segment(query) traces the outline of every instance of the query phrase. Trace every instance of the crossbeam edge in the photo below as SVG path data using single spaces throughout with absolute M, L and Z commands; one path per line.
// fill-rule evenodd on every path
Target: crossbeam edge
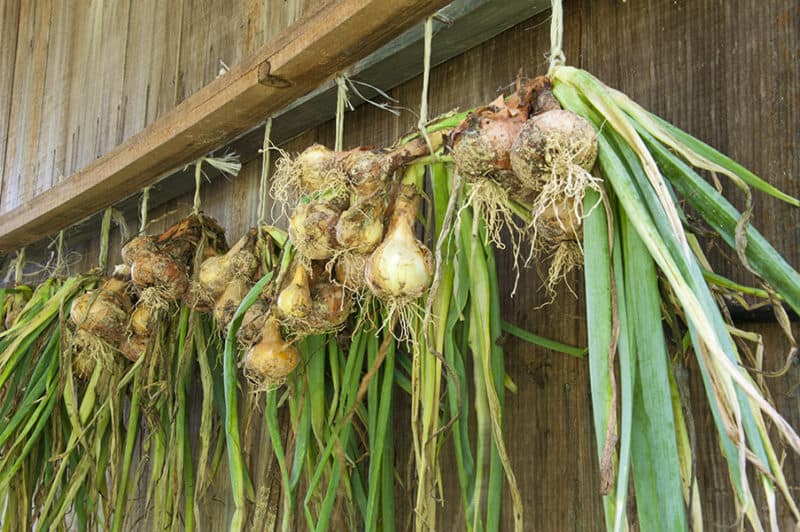
M 173 110 L 78 172 L 6 213 L 0 215 L 0 252 L 8 252 L 35 242 L 70 226 L 157 181 L 172 171 L 223 145 L 262 122 L 266 117 L 313 90 L 343 69 L 363 58 L 413 25 L 448 4 L 450 0 L 339 0 L 328 3 L 293 24 L 250 56 L 182 102 Z

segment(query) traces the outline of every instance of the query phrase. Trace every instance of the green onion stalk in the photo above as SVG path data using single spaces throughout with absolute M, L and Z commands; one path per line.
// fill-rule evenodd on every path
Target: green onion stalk
M 5 529 L 27 529 L 46 518 L 45 497 L 54 487 L 66 488 L 63 471 L 70 460 L 62 457 L 65 439 L 77 446 L 79 430 L 86 446 L 91 430 L 77 422 L 78 410 L 75 403 L 68 357 L 62 355 L 69 332 L 64 319 L 73 299 L 91 287 L 97 279 L 94 275 L 82 275 L 64 279 L 50 278 L 38 285 L 31 293 L 24 306 L 16 309 L 17 317 L 0 335 L 0 419 L 3 454 L 0 458 L 0 500 L 5 507 Z M 93 402 L 93 393 L 85 393 L 84 400 Z M 82 482 L 75 482 L 76 486 L 81 487 Z M 96 489 L 91 496 L 97 498 Z
M 683 412 L 690 406 L 676 390 L 677 377 L 669 363 L 666 337 L 659 333 L 661 320 L 679 318 L 693 348 L 741 514 L 758 530 L 765 515 L 756 505 L 750 478 L 762 486 L 768 522 L 776 523 L 776 499 L 779 492 L 796 520 L 800 521 L 800 513 L 789 489 L 773 442 L 766 430 L 766 416 L 793 451 L 800 452 L 800 439 L 742 367 L 741 356 L 731 335 L 732 328 L 714 296 L 714 289 L 751 292 L 710 272 L 696 239 L 684 224 L 686 218 L 678 200 L 683 198 L 737 255 L 744 266 L 767 284 L 773 301 L 783 300 L 796 311 L 800 306 L 800 276 L 748 221 L 752 207 L 751 187 L 798 207 L 798 200 L 782 193 L 724 155 L 641 108 L 622 93 L 609 88 L 585 71 L 559 65 L 550 70 L 555 95 L 564 107 L 592 122 L 599 143 L 597 168 L 604 178 L 603 192 L 587 191 L 584 207 L 584 247 L 586 271 L 589 348 L 595 426 L 601 468 L 607 529 L 619 530 L 625 528 L 628 475 L 632 470 L 639 522 L 685 530 L 703 521 L 692 463 L 693 452 Z M 698 173 L 704 171 L 727 177 L 746 192 L 747 207 L 742 214 Z M 672 296 L 665 299 L 657 278 L 663 278 Z M 614 381 L 615 358 L 618 362 L 620 383 Z M 748 462 L 758 464 L 750 474 Z

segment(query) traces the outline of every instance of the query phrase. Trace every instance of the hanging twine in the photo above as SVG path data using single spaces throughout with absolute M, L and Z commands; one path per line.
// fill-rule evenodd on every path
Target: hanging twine
M 145 233 L 146 228 L 148 221 L 148 209 L 150 190 L 150 186 L 144 188 L 142 192 L 142 196 L 140 206 L 140 220 L 139 233 L 140 235 Z
M 262 165 L 259 189 L 258 216 L 257 226 L 260 235 L 263 226 L 266 222 L 267 216 L 267 204 L 268 182 L 270 166 L 270 157 L 272 117 L 269 117 L 266 121 L 262 149 L 261 148 L 262 158 Z
M 59 231 L 56 241 L 56 261 L 53 270 L 53 274 L 56 275 L 60 274 L 66 267 L 64 260 L 63 254 L 64 238 L 64 231 L 63 229 Z M 63 180 L 63 175 L 59 174 L 58 179 L 58 183 L 61 183 Z
M 104 212 L 101 224 L 100 235 L 100 250 L 98 260 L 98 264 L 101 271 L 105 272 L 107 266 L 109 247 L 110 231 L 113 207 L 108 207 Z
M 549 77 L 555 67 L 564 64 L 566 59 L 562 49 L 563 33 L 563 10 L 561 0 L 551 0 L 552 13 L 551 17 L 550 36 L 551 46 L 549 54 L 549 61 L 548 75 Z
M 428 146 L 430 154 L 433 158 L 434 154 L 433 147 L 427 132 L 426 127 L 428 120 L 428 101 L 431 60 L 433 25 L 433 17 L 428 17 L 425 22 L 424 27 L 424 45 L 423 68 L 423 83 L 421 97 L 418 126 L 419 129 Z
M 424 132 L 428 117 L 428 97 L 431 59 L 432 41 L 432 29 L 433 17 L 428 17 L 425 22 L 424 27 L 423 83 L 420 106 L 418 127 Z
M 345 75 L 341 74 L 336 77 L 337 91 L 336 117 L 335 120 L 335 136 L 334 151 L 342 151 L 343 147 L 344 119 L 345 107 L 348 103 L 348 89 Z
M 64 232 L 62 229 L 58 234 L 56 240 L 56 260 L 55 264 L 53 268 L 53 275 L 57 275 L 61 273 L 65 269 L 66 265 L 64 261 L 63 254 L 64 236 Z
M 22 247 L 17 253 L 17 258 L 16 258 L 14 280 L 15 285 L 20 285 L 23 281 L 25 260 L 26 248 Z
M 200 157 L 195 163 L 195 190 L 193 204 L 193 214 L 197 215 L 200 211 L 201 200 L 200 197 L 200 192 L 202 177 L 202 165 L 205 159 L 204 157 Z
M 198 158 L 195 162 L 195 189 L 192 214 L 196 215 L 200 215 L 201 199 L 200 195 L 202 179 L 204 175 L 202 168 L 203 163 L 207 163 L 224 175 L 237 176 L 242 166 L 237 153 L 230 152 L 220 157 L 205 156 Z

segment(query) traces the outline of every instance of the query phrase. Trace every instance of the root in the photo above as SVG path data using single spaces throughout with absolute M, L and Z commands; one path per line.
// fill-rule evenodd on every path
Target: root
M 580 243 L 582 235 L 581 229 L 582 221 L 597 205 L 592 206 L 588 212 L 583 212 L 583 201 L 586 189 L 590 188 L 602 193 L 602 179 L 595 177 L 578 165 L 569 165 L 565 171 L 558 171 L 564 165 L 554 165 L 551 177 L 545 184 L 533 204 L 531 221 L 528 228 L 532 233 L 531 240 L 531 252 L 526 263 L 536 257 L 547 257 L 551 262 L 544 285 L 549 300 L 541 306 L 547 306 L 555 300 L 555 288 L 574 268 L 583 264 L 583 251 Z
M 256 395 L 272 391 L 278 388 L 284 384 L 288 377 L 277 378 L 273 378 L 265 376 L 247 369 L 248 368 L 242 368 L 242 372 L 248 384 L 249 392 L 252 395 Z
M 85 381 L 89 379 L 99 363 L 104 367 L 108 367 L 112 363 L 115 349 L 109 344 L 97 336 L 88 332 L 79 329 L 71 338 L 69 344 L 69 348 L 72 358 L 73 373 L 80 379 Z
M 290 157 L 288 153 L 278 148 L 274 148 L 279 151 L 280 157 L 275 164 L 275 171 L 272 176 L 272 181 L 269 193 L 273 200 L 272 208 L 273 212 L 271 213 L 273 218 L 287 217 L 290 215 L 289 208 L 296 203 L 297 199 L 301 194 L 301 186 L 302 168 L 300 164 Z M 277 207 L 280 209 L 277 213 L 273 210 Z
M 288 153 L 278 148 L 272 148 L 278 150 L 281 156 L 276 162 L 269 193 L 273 200 L 271 216 L 275 219 L 283 217 L 288 219 L 292 214 L 291 209 L 303 195 L 310 194 L 317 191 L 310 190 L 304 185 L 303 172 L 303 166 L 297 159 L 293 159 Z M 324 182 L 327 190 L 331 190 L 337 195 L 347 195 L 348 191 L 347 175 L 338 165 L 334 165 L 324 171 Z M 280 210 L 275 211 L 276 207 Z
M 403 342 L 414 343 L 418 341 L 416 324 L 421 324 L 424 320 L 425 310 L 420 303 L 418 298 L 413 299 L 394 298 L 382 301 L 386 310 L 386 315 L 376 334 L 381 332 L 385 328 L 396 324 L 389 333 L 394 337 L 397 342 Z
M 289 317 L 277 318 L 280 325 L 286 329 L 288 333 L 287 338 L 290 342 L 301 340 L 307 336 L 321 334 L 334 333 L 345 327 L 348 321 L 346 321 L 338 325 L 334 325 L 315 320 L 312 313 L 308 317 L 304 318 Z
M 167 310 L 170 305 L 170 300 L 167 296 L 168 292 L 165 288 L 158 286 L 150 286 L 141 291 L 139 304 L 147 306 L 152 309 L 153 314 L 157 314 Z
M 565 172 L 558 172 L 559 165 L 554 165 L 551 177 L 545 184 L 533 204 L 531 221 L 528 228 L 532 231 L 532 251 L 536 253 L 563 239 L 580 240 L 580 228 L 582 220 L 589 213 L 583 213 L 582 205 L 586 189 L 590 188 L 602 194 L 602 179 L 593 176 L 581 167 L 576 165 L 570 165 Z
M 208 291 L 196 280 L 192 280 L 191 282 L 189 291 L 187 292 L 188 296 L 188 302 L 189 306 L 195 309 L 209 309 L 213 307 L 215 301 L 212 296 L 212 294 Z
M 515 277 L 514 287 L 512 291 L 512 297 L 516 291 L 520 273 L 520 260 L 522 247 L 526 233 L 526 229 L 518 220 L 510 206 L 511 199 L 507 190 L 490 178 L 482 178 L 472 181 L 468 197 L 462 209 L 472 205 L 475 216 L 481 217 L 485 225 L 489 242 L 496 248 L 502 250 L 506 248 L 503 238 L 503 230 L 506 228 L 510 237 Z M 461 211 L 458 211 L 456 226 Z
M 365 276 L 366 264 L 370 254 L 361 254 L 348 250 L 337 253 L 333 259 L 326 263 L 326 270 L 330 276 L 330 281 L 334 284 L 343 288 L 354 296 L 357 300 L 363 298 L 368 289 Z
M 554 250 L 550 255 L 550 264 L 544 286 L 548 297 L 548 300 L 537 308 L 541 308 L 549 305 L 556 299 L 556 287 L 563 281 L 565 281 L 570 272 L 583 264 L 583 249 L 577 241 L 565 240 L 556 245 Z M 576 295 L 573 289 L 566 283 L 568 288 L 573 295 Z

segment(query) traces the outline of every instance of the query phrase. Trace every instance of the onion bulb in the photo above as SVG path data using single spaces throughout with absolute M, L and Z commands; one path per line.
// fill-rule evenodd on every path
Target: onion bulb
M 293 159 L 286 154 L 277 161 L 270 191 L 270 195 L 279 203 L 284 205 L 294 203 L 296 197 L 328 189 L 343 190 L 345 185 L 345 177 L 339 163 L 342 154 L 335 152 L 320 144 L 314 144 L 298 155 Z
M 72 358 L 72 370 L 76 377 L 87 382 L 94 371 L 99 359 L 99 353 L 102 348 L 102 341 L 97 338 L 94 334 L 85 330 L 78 329 L 73 337 L 71 342 Z
M 190 283 L 187 269 L 185 265 L 170 257 L 159 253 L 146 255 L 136 260 L 131 267 L 131 279 L 135 286 L 141 289 L 152 287 L 157 288 L 159 295 L 166 301 L 177 301 L 187 292 Z
M 323 279 L 318 279 L 311 287 L 312 310 L 306 321 L 310 330 L 314 332 L 331 331 L 336 329 L 346 321 L 352 310 L 352 299 L 342 286 L 333 284 Z
M 156 237 L 145 235 L 135 237 L 129 241 L 122 247 L 121 252 L 122 259 L 124 264 L 131 266 L 135 261 L 144 256 L 157 252 Z
M 309 283 L 308 273 L 303 265 L 296 261 L 290 281 L 286 287 L 282 290 L 278 296 L 276 304 L 279 313 L 281 317 L 289 319 L 304 319 L 310 314 L 312 306 L 312 302 Z
M 566 110 L 551 110 L 533 117 L 526 123 L 513 143 L 510 156 L 512 168 L 525 187 L 535 191 L 541 191 L 547 182 L 553 179 L 566 180 L 575 175 L 575 169 L 580 168 L 587 173 L 593 167 L 597 156 L 598 145 L 594 128 L 585 118 Z
M 431 283 L 433 271 L 433 259 L 430 250 L 417 240 L 413 232 L 413 227 L 420 200 L 416 187 L 412 185 L 401 185 L 391 220 L 384 240 L 367 260 L 365 275 L 367 284 L 374 294 L 384 299 L 398 298 L 403 299 L 413 299 L 419 297 Z
M 114 362 L 114 347 L 98 336 L 86 330 L 78 329 L 71 337 L 69 343 L 72 369 L 75 376 L 82 380 L 86 381 L 92 378 L 99 364 L 101 372 L 98 376 L 98 390 L 103 390 L 108 384 L 110 372 L 101 370 L 109 369 Z
M 129 328 L 134 334 L 144 336 L 149 336 L 155 324 L 156 308 L 150 305 L 140 301 L 131 314 Z
M 368 201 L 363 201 L 352 206 L 340 215 L 336 228 L 336 239 L 341 248 L 357 253 L 368 253 L 375 249 L 383 237 L 383 198 L 379 197 Z
M 223 293 L 231 277 L 251 278 L 259 266 L 254 253 L 255 239 L 255 231 L 251 231 L 243 237 L 224 255 L 217 255 L 203 261 L 198 272 L 198 280 L 202 293 L 209 298 L 216 299 Z
M 268 308 L 263 302 L 259 300 L 249 307 L 243 316 L 241 325 L 237 333 L 237 338 L 242 345 L 251 346 L 260 339 L 261 334 L 268 312 Z
M 132 362 L 136 362 L 140 357 L 144 355 L 148 347 L 149 337 L 137 334 L 133 334 L 124 338 L 119 349 L 123 356 Z
M 554 287 L 575 267 L 582 263 L 582 251 L 579 242 L 583 200 L 587 187 L 601 192 L 601 180 L 588 173 L 594 165 L 597 155 L 598 145 L 594 128 L 588 121 L 576 114 L 565 110 L 551 110 L 533 117 L 526 123 L 513 145 L 511 155 L 512 167 L 525 187 L 537 193 L 531 209 L 532 247 L 535 254 L 548 257 L 550 261 L 545 287 L 552 300 L 555 296 Z
M 242 279 L 232 278 L 228 284 L 222 294 L 215 302 L 213 311 L 213 315 L 224 332 L 226 330 L 240 304 L 249 291 L 250 285 L 249 281 Z
M 295 163 L 299 168 L 299 183 L 301 190 L 307 193 L 323 189 L 330 185 L 326 180 L 330 171 L 336 163 L 336 153 L 325 146 L 320 144 L 314 144 L 307 148 L 295 158 Z
M 576 203 L 569 198 L 549 204 L 542 213 L 539 223 L 537 227 L 543 239 L 547 242 L 555 244 L 566 241 L 579 241 L 581 236 L 582 222 L 582 210 L 581 205 Z
M 289 229 L 289 237 L 302 256 L 308 259 L 315 260 L 327 259 L 332 258 L 338 248 L 338 244 L 336 240 L 336 228 L 341 211 L 337 209 L 329 202 L 317 200 L 306 203 L 302 203 L 297 206 L 290 220 Z
M 492 103 L 471 113 L 453 134 L 452 154 L 456 167 L 460 173 L 469 179 L 476 179 L 484 177 L 492 177 L 501 182 L 505 182 L 514 177 L 511 171 L 510 151 L 515 138 L 523 126 L 527 116 L 507 107 L 502 95 Z
M 353 253 L 343 253 L 337 260 L 334 271 L 336 282 L 343 286 L 349 290 L 360 293 L 366 288 L 365 270 L 367 260 L 369 255 Z
M 365 198 L 385 191 L 388 175 L 394 169 L 390 167 L 392 162 L 386 151 L 358 149 L 348 153 L 342 161 L 343 168 L 352 191 L 358 196 Z
M 274 317 L 270 317 L 265 320 L 260 341 L 251 347 L 246 353 L 244 359 L 244 367 L 248 377 L 260 383 L 271 384 L 278 383 L 284 380 L 298 365 L 300 358 L 295 348 L 285 341 L 281 335 L 278 322 Z
M 116 344 L 121 340 L 128 318 L 128 313 L 131 307 L 131 301 L 126 292 L 128 284 L 122 279 L 111 277 L 99 288 L 85 293 L 73 300 L 70 310 L 70 318 L 77 329 L 91 333 L 111 343 Z

